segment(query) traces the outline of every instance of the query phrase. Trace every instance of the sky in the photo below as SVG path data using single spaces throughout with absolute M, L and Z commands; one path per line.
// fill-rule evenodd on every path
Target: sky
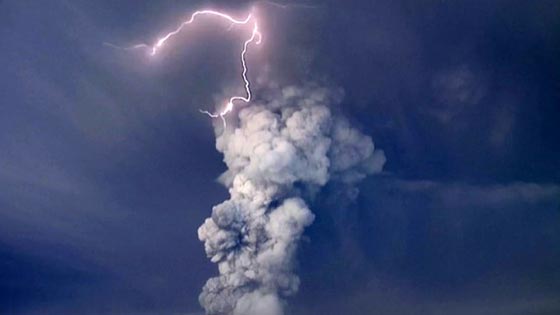
M 308 206 L 316 216 L 298 249 L 296 271 L 301 280 L 299 293 L 288 300 L 287 315 L 442 314 L 558 314 L 560 310 L 560 175 L 560 2 L 556 1 L 369 1 L 315 1 L 283 8 L 265 2 L 229 1 L 0 0 L 0 225 L 0 314 L 28 315 L 45 314 L 203 314 L 197 298 L 207 278 L 217 275 L 217 267 L 207 259 L 196 231 L 215 205 L 228 198 L 228 191 L 216 180 L 226 169 L 222 155 L 216 150 L 213 122 L 198 109 L 211 109 L 225 92 L 239 87 L 237 50 L 242 34 L 226 31 L 216 23 L 205 22 L 170 45 L 156 58 L 148 58 L 143 53 L 109 48 L 104 41 L 124 45 L 154 41 L 195 10 L 206 6 L 242 15 L 254 4 L 262 21 L 263 47 L 249 57 L 251 79 L 266 75 L 282 85 L 299 85 L 312 81 L 345 92 L 341 103 L 332 109 L 373 140 L 388 158 L 382 173 L 365 178 L 353 200 L 344 199 L 335 185 L 326 185 Z

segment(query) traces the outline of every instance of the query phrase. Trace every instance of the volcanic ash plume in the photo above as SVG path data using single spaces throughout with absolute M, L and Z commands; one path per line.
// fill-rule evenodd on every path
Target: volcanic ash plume
M 381 171 L 385 162 L 384 151 L 374 149 L 372 139 L 351 127 L 347 121 L 333 116 L 328 106 L 341 100 L 341 93 L 318 87 L 297 88 L 287 87 L 276 91 L 263 100 L 258 100 L 240 110 L 237 127 L 230 127 L 217 138 L 217 149 L 223 153 L 228 169 L 220 178 L 221 182 L 229 188 L 230 199 L 214 207 L 211 215 L 198 230 L 199 239 L 204 242 L 206 252 L 211 261 L 218 264 L 219 276 L 209 279 L 204 287 L 199 299 L 207 314 L 260 315 L 283 315 L 284 298 L 298 291 L 299 279 L 293 272 L 294 256 L 304 229 L 313 222 L 314 216 L 304 200 L 312 196 L 329 181 L 338 181 L 348 185 L 355 184 L 366 176 Z

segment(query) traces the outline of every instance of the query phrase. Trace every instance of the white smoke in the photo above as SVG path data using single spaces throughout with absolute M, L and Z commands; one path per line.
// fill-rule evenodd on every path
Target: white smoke
M 214 207 L 211 215 L 198 230 L 199 239 L 204 243 L 206 252 L 211 261 L 218 264 L 219 276 L 209 279 L 204 287 L 199 299 L 207 314 L 234 315 L 283 315 L 284 299 L 298 291 L 299 279 L 293 272 L 294 256 L 304 229 L 314 221 L 314 215 L 307 206 L 305 201 L 329 181 L 338 181 L 352 186 L 369 174 L 380 172 L 385 162 L 384 152 L 375 149 L 371 138 L 352 128 L 346 120 L 333 116 L 329 106 L 341 100 L 341 92 L 315 86 L 277 88 L 264 99 L 254 101 L 239 111 L 237 126 L 230 127 L 217 137 L 217 149 L 223 153 L 228 169 L 220 178 L 221 182 L 229 188 L 230 199 Z

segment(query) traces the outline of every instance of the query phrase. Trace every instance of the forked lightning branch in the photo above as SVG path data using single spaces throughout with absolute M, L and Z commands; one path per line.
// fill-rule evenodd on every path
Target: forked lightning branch
M 208 10 L 201 10 L 193 13 L 188 20 L 181 23 L 179 27 L 163 36 L 158 39 L 155 44 L 149 45 L 144 43 L 125 48 L 123 49 L 147 49 L 150 56 L 155 56 L 163 47 L 165 43 L 181 32 L 189 25 L 195 23 L 201 16 L 210 16 L 228 21 L 232 26 L 237 25 L 249 25 L 253 27 L 249 37 L 244 42 L 240 54 L 240 60 L 242 68 L 241 75 L 244 84 L 245 96 L 239 95 L 232 95 L 224 105 L 222 109 L 214 113 L 202 109 L 201 112 L 213 118 L 221 118 L 225 128 L 226 124 L 225 116 L 233 110 L 237 102 L 249 103 L 252 98 L 251 84 L 247 76 L 248 70 L 246 55 L 251 44 L 257 45 L 261 43 L 262 35 L 258 26 L 258 22 L 252 13 L 248 14 L 244 19 L 238 19 L 220 11 Z M 115 45 L 108 44 L 111 47 L 123 48 Z

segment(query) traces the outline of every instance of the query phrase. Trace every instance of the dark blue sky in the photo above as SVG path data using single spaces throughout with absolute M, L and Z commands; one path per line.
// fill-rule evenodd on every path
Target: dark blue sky
M 298 253 L 298 271 L 302 281 L 300 293 L 290 301 L 289 315 L 440 314 L 560 314 L 560 145 L 560 3 L 556 1 L 363 1 L 318 1 L 316 9 L 283 9 L 260 3 L 266 42 L 258 56 L 252 56 L 251 76 L 265 68 L 280 83 L 316 81 L 345 89 L 345 100 L 337 110 L 372 138 L 388 157 L 384 174 L 365 179 L 355 203 L 339 204 L 337 187 L 327 186 L 310 206 L 317 216 Z M 244 13 L 250 2 L 59 0 L 46 1 L 0 0 L 0 206 L 0 314 L 200 314 L 197 296 L 206 279 L 216 273 L 216 267 L 207 260 L 195 231 L 214 206 L 227 197 L 227 191 L 214 180 L 226 169 L 215 147 L 212 123 L 197 110 L 212 107 L 216 96 L 237 81 L 236 36 L 211 23 L 172 46 L 155 61 L 141 54 L 110 49 L 102 42 L 127 43 L 153 40 L 202 5 Z

